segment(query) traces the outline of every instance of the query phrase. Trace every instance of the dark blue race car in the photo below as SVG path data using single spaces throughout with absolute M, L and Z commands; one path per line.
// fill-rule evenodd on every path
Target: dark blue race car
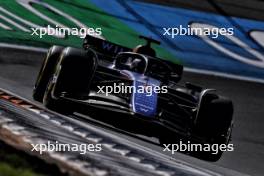
M 230 140 L 233 123 L 232 117 L 233 113 L 233 108 L 232 101 L 224 97 L 217 94 L 215 90 L 209 89 L 205 89 L 199 86 L 188 83 L 184 85 L 179 84 L 183 70 L 182 66 L 156 57 L 156 51 L 151 47 L 151 43 L 159 44 L 159 42 L 149 38 L 143 37 L 147 42 L 147 44 L 138 46 L 133 49 L 125 47 L 100 39 L 89 36 L 84 39 L 83 49 L 79 49 L 70 47 L 54 46 L 50 48 L 43 63 L 34 88 L 33 96 L 36 101 L 43 102 L 47 108 L 66 114 L 74 112 L 81 112 L 89 115 L 95 112 L 97 117 L 102 116 L 104 121 L 113 122 L 118 122 L 126 124 L 135 123 L 140 132 L 147 133 L 151 136 L 155 136 L 159 138 L 161 144 L 174 143 L 180 140 L 187 140 L 194 143 L 205 144 L 228 144 Z M 190 153 L 206 160 L 216 161 L 221 157 L 222 153 L 214 154 L 210 152 Z

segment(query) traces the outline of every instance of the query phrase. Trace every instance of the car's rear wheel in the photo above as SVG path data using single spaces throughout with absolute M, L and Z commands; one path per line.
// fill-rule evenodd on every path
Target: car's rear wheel
M 233 106 L 232 101 L 226 98 L 208 94 L 209 95 L 205 95 L 204 100 L 202 100 L 199 112 L 195 126 L 195 128 L 199 134 L 200 134 L 207 137 L 217 137 L 221 135 L 226 134 L 229 128 L 232 123 L 233 110 Z
M 60 55 L 63 49 L 63 47 L 61 46 L 52 46 L 47 53 L 47 54 L 44 60 L 43 61 L 41 68 L 36 81 L 35 84 L 33 92 L 33 99 L 37 101 L 42 102 L 48 84 L 50 79 L 54 73 L 55 72 L 55 68 L 59 60 Z
M 55 75 L 50 79 L 49 84 L 46 90 L 44 98 L 44 105 L 51 110 L 58 111 L 62 113 L 71 113 L 74 109 L 74 104 L 66 98 L 81 99 L 86 98 L 89 93 L 90 84 L 94 73 L 96 69 L 97 65 L 97 57 L 95 53 L 91 51 L 86 51 L 79 49 L 68 47 L 63 50 L 60 59 L 56 67 Z
M 195 126 L 195 133 L 204 138 L 211 147 L 214 145 L 228 145 L 231 138 L 231 133 L 233 125 L 233 118 L 232 120 L 233 112 L 233 106 L 232 101 L 226 98 L 222 97 L 213 94 L 209 94 L 202 98 L 204 98 L 201 103 L 200 109 Z M 223 151 L 219 151 L 216 155 L 214 151 L 206 151 L 202 152 L 194 152 L 191 154 L 206 160 L 215 161 L 220 160 Z
M 201 103 L 199 114 L 197 118 L 197 121 L 192 132 L 202 137 L 202 139 L 207 139 L 203 143 L 195 141 L 192 141 L 192 137 L 189 141 L 185 138 L 180 139 L 179 137 L 172 133 L 166 133 L 160 136 L 159 140 L 161 144 L 179 144 L 180 140 L 186 144 L 189 142 L 190 145 L 193 144 L 197 144 L 202 146 L 209 145 L 210 149 L 214 148 L 217 144 L 219 146 L 223 144 L 226 145 L 228 144 L 231 138 L 231 134 L 233 125 L 232 117 L 233 113 L 233 106 L 231 101 L 223 97 L 218 96 L 213 94 L 209 94 L 202 98 L 204 98 Z M 183 153 L 187 153 L 190 155 L 204 160 L 211 161 L 216 161 L 220 159 L 222 155 L 223 151 L 218 150 L 217 154 L 214 150 L 207 151 L 201 150 L 203 151 L 186 151 Z

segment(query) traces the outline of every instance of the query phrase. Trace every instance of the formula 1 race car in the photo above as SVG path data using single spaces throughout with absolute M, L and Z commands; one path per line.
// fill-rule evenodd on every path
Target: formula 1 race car
M 50 48 L 43 63 L 34 88 L 33 97 L 36 101 L 42 102 L 49 109 L 66 114 L 80 111 L 87 114 L 97 111 L 99 113 L 105 112 L 106 115 L 102 115 L 109 121 L 122 122 L 129 124 L 133 121 L 142 132 L 147 132 L 158 137 L 161 144 L 168 144 L 175 143 L 180 140 L 187 140 L 193 143 L 206 144 L 228 144 L 230 140 L 233 123 L 233 105 L 231 100 L 217 94 L 215 90 L 211 89 L 205 89 L 197 85 L 186 83 L 181 86 L 179 82 L 183 72 L 183 66 L 171 62 L 157 57 L 154 49 L 152 48 L 151 43 L 159 44 L 159 42 L 150 38 L 140 36 L 148 42 L 144 46 L 140 45 L 132 49 L 104 40 L 90 36 L 86 36 L 83 45 L 83 49 L 79 49 L 70 47 L 54 46 Z M 216 154 L 209 151 L 204 152 L 189 152 L 189 154 L 206 160 L 217 161 L 222 156 L 222 150 Z

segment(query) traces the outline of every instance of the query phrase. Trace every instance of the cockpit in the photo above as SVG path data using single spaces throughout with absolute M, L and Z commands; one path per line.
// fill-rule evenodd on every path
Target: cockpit
M 137 53 L 127 52 L 122 52 L 124 53 L 120 53 L 116 56 L 115 63 L 115 67 L 118 69 L 123 70 L 127 70 L 135 72 L 142 74 L 144 74 L 146 71 L 148 63 L 148 61 L 146 57 L 142 55 Z
M 128 52 L 122 52 L 117 55 L 115 61 L 115 68 L 122 70 L 126 70 L 134 72 L 148 76 L 164 82 L 165 81 L 169 79 L 172 74 L 173 71 L 171 67 L 167 64 L 161 61 L 156 58 L 154 58 L 140 54 L 136 53 Z

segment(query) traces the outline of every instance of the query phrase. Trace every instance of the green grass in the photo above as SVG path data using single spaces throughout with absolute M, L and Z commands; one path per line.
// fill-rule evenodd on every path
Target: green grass
M 41 175 L 34 172 L 30 169 L 22 168 L 19 167 L 19 168 L 12 167 L 10 164 L 6 163 L 1 163 L 0 161 L 0 170 L 1 176 L 19 176 L 17 175 L 22 176 L 41 176 Z
M 15 149 L 7 145 L 0 141 L 0 175 L 3 176 L 55 176 L 66 175 L 61 173 L 59 169 L 54 165 L 48 164 L 36 157 Z

